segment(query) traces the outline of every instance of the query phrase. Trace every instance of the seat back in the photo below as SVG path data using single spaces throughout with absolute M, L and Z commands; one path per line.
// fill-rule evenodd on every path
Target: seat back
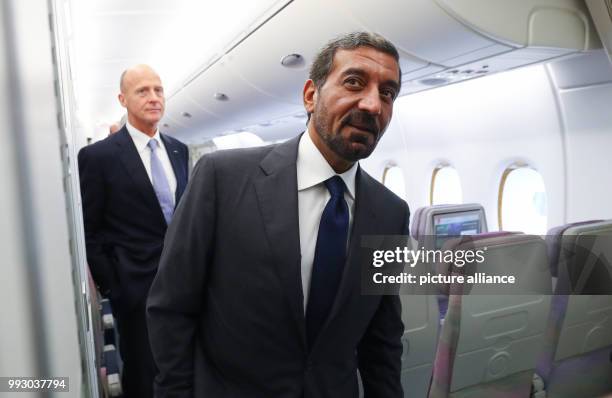
M 551 271 L 557 278 L 555 290 L 547 327 L 547 341 L 538 359 L 538 372 L 544 380 L 548 393 L 555 396 L 597 396 L 612 391 L 612 365 L 610 356 L 612 352 L 612 272 L 610 265 L 612 258 L 612 220 L 604 221 L 597 220 L 570 224 L 551 229 L 547 238 Z
M 410 352 L 421 364 L 412 363 L 406 358 L 404 364 L 410 367 L 412 376 L 407 375 L 403 377 L 404 388 L 406 396 L 422 397 L 427 395 L 433 370 L 433 363 L 438 342 L 438 330 L 439 324 L 445 313 L 448 302 L 446 296 L 427 295 L 411 296 L 406 294 L 402 299 L 407 341 L 404 345 L 404 353 Z M 418 208 L 412 216 L 411 232 L 414 248 L 420 248 L 433 249 L 442 244 L 443 240 L 450 236 L 470 233 L 487 232 L 487 226 L 484 208 L 478 204 L 462 204 L 458 205 L 437 205 Z M 421 302 L 427 302 L 427 313 L 419 314 L 414 307 Z M 414 343 L 421 341 L 421 346 L 417 347 Z M 426 379 L 425 385 L 421 382 Z M 407 342 L 413 343 L 408 346 Z
M 450 286 L 449 307 L 441 333 L 430 394 L 430 398 L 447 397 L 462 397 L 513 396 L 529 396 L 538 351 L 544 340 L 546 320 L 550 305 L 551 279 L 546 258 L 546 245 L 541 237 L 516 233 L 500 232 L 487 234 L 481 234 L 459 240 L 450 241 L 443 249 L 462 250 L 486 250 L 483 262 L 467 264 L 461 268 L 463 275 L 473 275 L 484 272 L 488 275 L 515 275 L 517 279 L 512 292 L 499 285 L 499 294 L 495 294 L 496 286 L 477 284 L 462 290 L 460 286 Z M 517 292 L 529 292 L 534 294 L 513 294 Z
M 413 215 L 413 220 L 411 226 L 411 235 L 420 245 L 429 248 L 441 247 L 445 239 L 449 237 L 461 235 L 468 235 L 488 232 L 486 218 L 483 206 L 479 204 L 458 204 L 456 205 L 437 205 L 418 208 Z
M 429 389 L 437 343 L 438 327 L 438 306 L 434 295 L 401 295 L 402 309 L 402 319 L 405 329 L 402 339 L 403 346 L 401 379 L 405 398 L 419 398 L 426 397 Z

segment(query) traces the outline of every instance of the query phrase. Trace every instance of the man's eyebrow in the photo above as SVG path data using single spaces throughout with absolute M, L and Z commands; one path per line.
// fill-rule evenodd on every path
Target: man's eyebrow
M 354 67 L 352 67 L 347 69 L 341 74 L 344 76 L 354 74 L 361 76 L 365 76 L 367 75 L 365 71 L 363 69 Z

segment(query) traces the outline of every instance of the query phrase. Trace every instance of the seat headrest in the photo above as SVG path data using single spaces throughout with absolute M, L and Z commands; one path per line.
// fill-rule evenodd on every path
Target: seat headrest
M 421 244 L 424 244 L 425 237 L 436 235 L 434 221 L 434 217 L 438 215 L 447 215 L 450 217 L 454 216 L 461 217 L 464 213 L 467 217 L 470 213 L 477 213 L 479 221 L 479 232 L 488 232 L 485 212 L 483 206 L 475 203 L 469 204 L 452 204 L 428 206 L 418 208 L 414 213 L 411 228 L 411 234 L 414 239 Z M 434 243 L 430 242 L 424 246 L 429 246 Z
M 452 273 L 467 275 L 473 275 L 477 273 L 484 273 L 488 275 L 515 276 L 517 282 L 511 286 L 465 286 L 467 290 L 449 286 L 445 289 L 451 293 L 460 291 L 464 294 L 470 292 L 477 292 L 487 294 L 551 294 L 550 275 L 546 260 L 546 244 L 540 235 L 527 235 L 520 232 L 499 231 L 495 232 L 472 235 L 450 240 L 443 246 L 443 250 L 463 251 L 468 250 L 478 251 L 480 249 L 485 249 L 484 260 L 479 262 L 467 262 L 463 265 L 441 264 L 437 271 L 448 275 Z
M 574 223 L 564 228 L 558 239 L 551 238 L 548 248 L 554 257 L 549 264 L 549 267 L 554 268 L 558 277 L 557 290 L 559 294 L 585 294 L 596 295 L 601 294 L 608 295 L 612 294 L 612 219 L 603 221 L 595 221 Z
M 553 277 L 558 277 L 558 266 L 560 258 L 561 246 L 561 240 L 566 230 L 573 227 L 598 223 L 603 221 L 601 220 L 588 220 L 590 221 L 585 221 L 570 223 L 554 227 L 549 230 L 546 237 L 547 253 L 550 270 Z

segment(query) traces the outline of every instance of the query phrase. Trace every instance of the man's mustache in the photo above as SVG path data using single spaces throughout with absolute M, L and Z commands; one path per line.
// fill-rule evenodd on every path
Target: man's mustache
M 375 117 L 370 113 L 354 109 L 349 112 L 343 119 L 341 123 L 341 127 L 349 125 L 368 131 L 378 137 L 380 130 L 377 124 Z

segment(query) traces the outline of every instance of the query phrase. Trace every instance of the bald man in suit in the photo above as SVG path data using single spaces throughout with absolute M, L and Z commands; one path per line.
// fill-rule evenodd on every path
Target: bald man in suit
M 122 378 L 125 398 L 145 398 L 153 396 L 153 381 L 156 371 L 149 344 L 145 318 L 145 305 L 147 294 L 156 273 L 163 246 L 163 240 L 175 208 L 186 186 L 188 174 L 188 148 L 176 139 L 159 132 L 157 125 L 164 113 L 165 103 L 162 83 L 156 72 L 147 65 L 138 65 L 125 71 L 121 76 L 119 101 L 127 110 L 127 122 L 119 131 L 103 140 L 81 149 L 78 158 L 85 227 L 87 258 L 94 280 L 102 293 L 110 299 L 118 325 L 121 356 L 124 364 Z

